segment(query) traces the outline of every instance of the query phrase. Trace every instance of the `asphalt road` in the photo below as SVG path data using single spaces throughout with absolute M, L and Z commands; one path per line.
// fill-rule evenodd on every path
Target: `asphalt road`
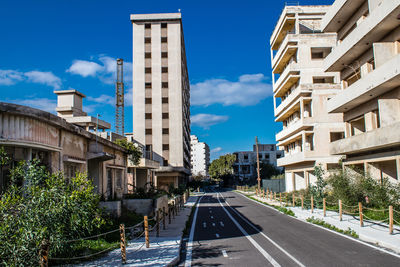
M 400 258 L 350 239 L 311 225 L 254 202 L 241 195 L 234 192 L 213 192 L 205 195 L 199 202 L 193 235 L 193 240 L 189 240 L 189 246 L 193 244 L 187 253 L 185 266 L 304 266 L 400 266 Z

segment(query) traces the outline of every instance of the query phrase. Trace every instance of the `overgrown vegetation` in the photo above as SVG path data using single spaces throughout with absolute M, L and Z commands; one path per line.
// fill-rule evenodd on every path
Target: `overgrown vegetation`
M 209 168 L 209 173 L 211 177 L 213 180 L 222 181 L 225 183 L 223 184 L 229 184 L 229 180 L 231 179 L 234 172 L 233 167 L 233 165 L 237 157 L 233 154 L 227 154 L 219 157 L 219 158 L 212 161 Z
M 272 177 L 275 177 L 282 174 L 282 173 L 281 169 L 278 169 L 275 165 L 271 164 L 268 162 L 260 162 L 260 175 L 261 179 L 272 179 Z M 256 162 L 254 167 L 256 168 L 257 171 L 257 163 Z
M 167 194 L 169 193 L 164 190 L 158 189 L 151 183 L 146 183 L 143 187 L 139 187 L 135 188 L 134 192 L 127 194 L 123 195 L 125 199 L 155 199 L 163 195 Z
M 294 212 L 291 210 L 284 207 L 273 205 L 263 202 L 251 196 L 246 196 L 249 198 L 258 202 L 269 206 L 274 208 L 283 213 L 290 216 L 296 217 Z
M 321 219 L 317 219 L 313 216 L 308 218 L 307 217 L 306 221 L 314 224 L 319 225 L 334 231 L 357 238 L 359 237 L 357 233 L 349 227 L 347 230 L 343 230 L 335 226 L 328 223 L 327 223 Z
M 22 162 L 11 171 L 11 183 L 1 196 L 0 203 L 0 253 L 1 265 L 10 266 L 36 266 L 39 261 L 38 252 L 42 241 L 47 240 L 51 247 L 50 256 L 65 254 L 70 247 L 65 245 L 67 240 L 83 237 L 91 234 L 106 224 L 106 220 L 101 215 L 101 211 L 98 207 L 99 197 L 94 191 L 94 187 L 84 174 L 77 173 L 76 177 L 67 179 L 60 173 L 51 174 L 36 160 L 28 162 Z
M 134 143 L 130 142 L 129 142 L 125 139 L 119 139 L 115 141 L 116 144 L 125 148 L 128 152 L 128 159 L 131 161 L 133 165 L 137 165 L 140 163 L 140 159 L 142 156 L 142 152 Z

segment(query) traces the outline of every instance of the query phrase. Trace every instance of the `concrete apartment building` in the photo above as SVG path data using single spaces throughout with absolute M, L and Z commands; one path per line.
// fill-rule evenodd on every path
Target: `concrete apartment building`
M 325 13 L 329 10 L 329 6 L 286 6 L 283 11 L 272 34 L 270 39 L 274 102 L 274 113 L 276 122 L 281 122 L 283 126 L 282 130 L 276 134 L 277 146 L 284 151 L 284 157 L 277 160 L 277 165 L 285 168 L 286 191 L 290 191 L 305 188 L 316 179 L 313 173 L 314 165 L 321 164 L 327 169 L 331 168 L 337 164 L 340 159 L 341 155 L 331 155 L 329 149 L 329 142 L 342 138 L 344 134 L 344 124 L 342 120 L 342 114 L 328 113 L 327 106 L 327 101 L 341 91 L 339 72 L 324 72 L 324 58 L 329 54 L 336 43 L 336 33 L 323 33 L 321 23 Z
M 156 170 L 154 184 L 161 188 L 167 188 L 171 183 L 176 187 L 180 184 L 185 184 L 190 173 L 190 92 L 183 34 L 181 13 L 167 13 L 163 14 L 131 14 L 131 19 L 133 27 L 133 131 L 135 140 L 144 145 L 147 152 L 151 153 L 151 158 L 160 163 L 160 167 Z
M 400 16 L 400 0 L 336 0 L 329 9 L 322 21 L 321 27 L 324 32 L 337 35 L 337 39 L 331 53 L 324 59 L 324 70 L 328 72 L 338 72 L 343 90 L 327 102 L 327 111 L 331 114 L 343 114 L 345 125 L 345 138 L 331 143 L 329 152 L 333 155 L 345 155 L 344 164 L 356 166 L 361 172 L 368 171 L 376 180 L 386 176 L 393 182 L 398 182 L 400 177 Z
M 257 173 L 256 164 L 257 160 L 256 145 L 253 145 L 253 151 L 239 151 L 232 153 L 236 156 L 236 160 L 233 166 L 235 179 L 236 181 L 247 182 L 254 182 L 257 178 Z M 277 149 L 276 145 L 272 144 L 258 144 L 259 160 L 261 162 L 266 162 L 271 164 L 277 167 L 277 160 L 283 157 L 284 153 L 283 151 Z
M 191 140 L 191 172 L 193 176 L 200 175 L 207 177 L 209 176 L 208 171 L 210 163 L 210 150 L 208 145 L 204 142 L 200 142 L 197 137 L 198 136 L 192 135 L 190 136 Z

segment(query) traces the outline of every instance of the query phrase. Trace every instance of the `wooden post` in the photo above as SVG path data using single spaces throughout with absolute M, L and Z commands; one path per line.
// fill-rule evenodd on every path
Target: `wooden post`
M 166 217 L 165 219 L 166 215 L 165 209 L 166 211 L 165 207 L 162 207 L 162 212 L 163 216 L 162 214 L 163 224 L 163 230 L 166 230 Z
M 268 197 L 269 194 L 269 188 L 267 188 L 266 193 Z
M 360 202 L 358 203 L 359 211 L 359 216 L 360 222 L 360 226 L 363 227 L 363 214 L 362 203 Z
M 293 191 L 292 196 L 292 206 L 295 207 L 295 194 Z
M 172 207 L 168 206 L 168 223 L 171 224 L 171 208 Z
M 276 192 L 274 192 L 274 201 L 276 201 Z
M 149 248 L 149 234 L 148 221 L 148 217 L 146 216 L 144 216 L 144 222 L 145 234 L 145 238 L 146 248 Z
M 302 211 L 304 208 L 304 199 L 302 194 L 301 196 L 301 205 Z
M 159 210 L 156 210 L 156 237 L 159 237 L 160 229 L 160 221 Z
M 339 200 L 339 220 L 342 221 L 342 202 L 343 201 Z
M 326 200 L 327 199 L 323 198 L 323 216 L 326 217 Z
M 394 220 L 393 215 L 393 207 L 391 204 L 389 207 L 389 234 L 393 234 L 393 218 Z
M 120 224 L 120 243 L 121 253 L 122 263 L 125 264 L 126 262 L 126 245 L 125 232 L 125 228 L 124 224 Z
M 312 194 L 311 196 L 311 213 L 313 213 L 313 212 L 314 206 L 313 208 L 314 200 Z
M 282 206 L 282 195 L 281 191 L 279 196 L 280 200 L 280 206 Z
M 48 260 L 49 248 L 49 244 L 48 240 L 44 239 L 41 244 L 41 246 L 39 251 L 40 263 L 39 261 L 40 267 L 47 267 L 48 265 Z

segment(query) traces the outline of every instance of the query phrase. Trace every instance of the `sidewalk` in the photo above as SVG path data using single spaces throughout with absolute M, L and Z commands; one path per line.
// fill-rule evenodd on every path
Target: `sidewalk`
M 182 234 L 191 211 L 192 207 L 196 202 L 198 197 L 196 196 L 190 196 L 183 210 L 182 209 L 174 219 L 171 219 L 171 224 L 166 223 L 166 230 L 162 230 L 162 224 L 160 227 L 160 236 L 156 237 L 155 229 L 149 235 L 150 243 L 150 247 L 146 249 L 144 237 L 127 243 L 126 252 L 127 263 L 122 265 L 121 258 L 121 253 L 120 249 L 113 250 L 105 256 L 97 260 L 80 264 L 76 266 L 144 266 L 148 267 L 153 266 L 168 266 L 176 264 L 179 260 L 180 254 L 180 247 Z
M 344 214 L 342 216 L 342 221 L 340 221 L 338 212 L 326 210 L 326 217 L 323 216 L 323 210 L 314 208 L 314 212 L 312 214 L 310 210 L 302 210 L 301 207 L 292 207 L 288 206 L 285 208 L 292 210 L 297 218 L 304 221 L 308 218 L 313 217 L 316 219 L 320 219 L 343 230 L 348 230 L 348 227 L 358 234 L 360 240 L 375 244 L 375 245 L 393 250 L 397 253 L 400 253 L 400 228 L 398 225 L 394 225 L 393 234 L 389 235 L 388 224 L 371 221 L 364 219 L 364 226 L 361 228 L 358 217 Z M 241 194 L 247 195 L 267 204 L 278 206 L 280 205 L 279 201 L 275 201 L 256 196 L 254 193 L 244 192 L 237 190 Z

